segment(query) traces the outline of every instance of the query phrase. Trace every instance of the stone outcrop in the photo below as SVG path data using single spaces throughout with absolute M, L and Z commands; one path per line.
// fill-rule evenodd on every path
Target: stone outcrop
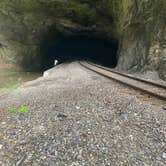
M 165 79 L 166 74 L 166 70 L 164 68 L 165 64 L 165 60 L 164 60 L 166 56 L 165 52 L 166 44 L 166 2 L 163 0 L 155 1 L 157 0 L 147 0 L 133 1 L 131 0 L 127 11 L 127 16 L 123 16 L 125 17 L 123 34 L 121 40 L 121 46 L 119 52 L 119 63 L 118 68 L 135 72 L 136 71 L 146 71 L 150 70 L 153 71 L 157 71 L 162 79 Z
M 76 34 L 88 35 L 90 34 L 96 37 L 119 41 L 118 62 L 117 70 L 126 70 L 131 72 L 153 70 L 157 71 L 162 79 L 166 79 L 166 1 L 164 0 L 85 0 L 87 1 L 79 0 L 17 0 L 13 1 L 9 0 L 0 0 L 0 57 L 1 61 L 20 64 L 25 69 L 31 69 L 35 70 L 41 68 L 43 59 L 41 52 L 42 45 L 44 40 L 47 40 L 48 36 L 50 36 L 59 40 L 59 33 L 65 36 L 78 35 Z

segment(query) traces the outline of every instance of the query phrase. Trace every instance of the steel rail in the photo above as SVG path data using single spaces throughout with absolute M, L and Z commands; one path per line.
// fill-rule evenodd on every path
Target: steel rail
M 166 85 L 162 84 L 152 81 L 146 80 L 148 79 L 139 78 L 135 76 L 128 74 L 117 71 L 116 71 L 113 69 L 106 67 L 96 64 L 95 64 L 91 62 L 85 62 L 87 63 L 100 68 L 104 69 L 108 71 L 110 71 L 117 74 L 130 78 L 140 81 L 146 83 L 150 83 L 148 84 L 154 85 L 158 87 L 165 88 L 166 90 Z
M 116 81 L 131 87 L 135 89 L 139 90 L 153 96 L 166 101 L 166 86 L 161 84 L 160 84 L 136 77 L 113 70 L 109 68 L 104 67 L 90 62 L 79 62 L 82 66 L 88 69 L 106 77 L 110 79 L 112 79 Z

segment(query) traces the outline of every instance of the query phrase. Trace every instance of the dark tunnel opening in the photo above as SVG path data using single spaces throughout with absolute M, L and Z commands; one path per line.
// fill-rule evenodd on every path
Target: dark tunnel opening
M 89 61 L 105 66 L 113 68 L 116 67 L 117 63 L 117 58 L 118 42 L 114 40 L 108 41 L 106 40 L 93 37 L 85 36 L 71 36 L 69 37 L 60 37 L 57 41 L 57 38 L 55 42 L 52 38 L 51 40 L 47 39 L 43 44 L 42 46 L 43 62 L 43 67 L 45 70 L 54 66 L 54 60 L 56 59 L 60 63 L 64 63 L 79 60 L 85 60 Z

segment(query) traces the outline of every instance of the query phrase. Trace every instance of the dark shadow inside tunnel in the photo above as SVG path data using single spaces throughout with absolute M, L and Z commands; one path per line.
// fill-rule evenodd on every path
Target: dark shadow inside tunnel
M 110 41 L 93 37 L 85 36 L 80 36 L 60 37 L 57 41 L 57 37 L 55 41 L 54 42 L 54 38 L 52 35 L 49 40 L 49 38 L 43 42 L 42 46 L 43 68 L 46 69 L 50 68 L 54 66 L 54 59 L 58 60 L 59 63 L 63 63 L 68 62 L 79 60 L 85 60 L 89 61 L 109 67 L 113 68 L 116 67 L 117 63 L 117 58 L 118 42 L 114 40 Z

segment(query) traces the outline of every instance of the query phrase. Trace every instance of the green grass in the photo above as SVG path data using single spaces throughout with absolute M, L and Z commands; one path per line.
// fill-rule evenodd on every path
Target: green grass
M 9 113 L 15 113 L 13 114 L 17 113 L 17 109 L 13 108 L 11 108 L 10 110 L 9 108 Z
M 15 82 L 8 82 L 10 83 L 6 83 L 1 89 L 0 87 L 0 92 L 10 92 L 12 90 L 17 89 L 19 85 Z
M 22 113 L 28 113 L 29 111 L 29 107 L 24 105 L 20 106 L 18 109 L 14 108 L 10 108 L 8 111 L 8 112 L 13 114 Z

